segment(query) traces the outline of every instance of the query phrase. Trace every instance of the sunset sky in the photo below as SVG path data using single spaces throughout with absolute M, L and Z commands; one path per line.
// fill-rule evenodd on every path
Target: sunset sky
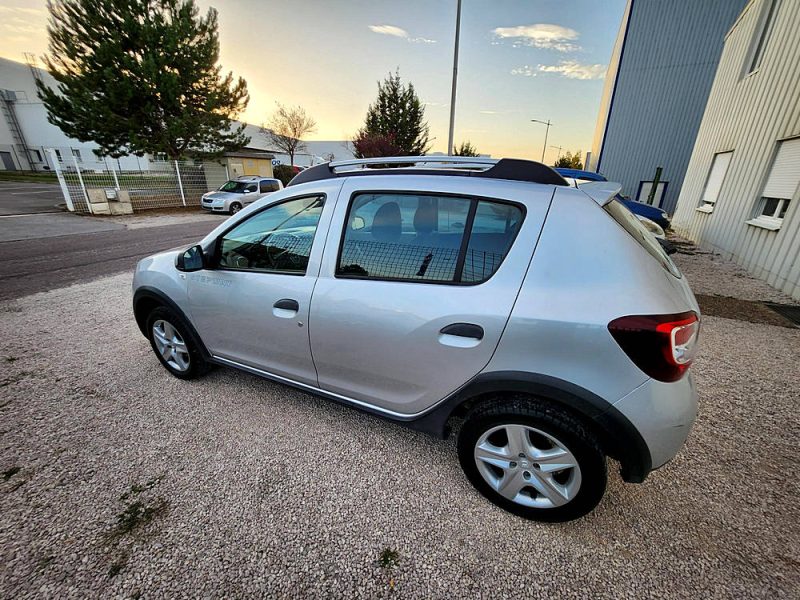
M 243 119 L 260 125 L 278 102 L 302 105 L 318 122 L 318 130 L 310 139 L 349 140 L 362 123 L 369 103 L 375 98 L 377 81 L 398 68 L 404 81 L 412 81 L 424 102 L 434 141 L 433 151 L 446 151 L 447 140 L 456 0 L 303 0 L 198 0 L 203 11 L 213 5 L 219 12 L 222 65 L 247 81 L 252 100 Z M 626 0 L 463 0 L 458 98 L 456 105 L 456 143 L 468 139 L 484 154 L 540 159 L 545 126 L 531 123 L 529 119 L 552 120 L 548 145 L 585 152 L 591 143 L 606 68 Z M 0 0 L 0 56 L 24 62 L 23 52 L 46 53 L 46 0 Z M 559 151 L 548 146 L 546 161 L 553 161 Z

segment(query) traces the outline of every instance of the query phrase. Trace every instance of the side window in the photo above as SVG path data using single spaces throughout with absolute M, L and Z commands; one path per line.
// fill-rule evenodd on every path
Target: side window
M 224 269 L 305 274 L 314 236 L 324 203 L 324 196 L 312 196 L 287 201 L 270 207 L 252 216 L 221 237 L 219 241 L 219 267 Z
M 496 270 L 506 253 L 521 222 L 522 212 L 519 208 L 504 204 L 461 197 L 379 193 L 355 195 L 349 210 L 337 268 L 337 276 L 444 283 L 464 282 L 477 283 L 485 280 Z
M 255 183 L 251 183 L 246 186 L 244 191 L 247 193 L 255 192 L 257 190 L 257 186 Z
M 523 215 L 521 209 L 517 206 L 481 200 L 478 204 L 465 258 L 462 278 L 462 282 L 483 282 L 493 275 L 507 254 L 515 238 L 521 224 Z
M 277 181 L 271 180 L 261 180 L 259 186 L 260 184 L 260 192 L 262 193 L 278 191 L 279 187 Z

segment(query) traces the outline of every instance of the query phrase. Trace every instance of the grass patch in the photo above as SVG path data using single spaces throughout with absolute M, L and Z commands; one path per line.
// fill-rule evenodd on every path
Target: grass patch
M 7 481 L 16 474 L 21 471 L 21 467 L 17 466 L 14 466 L 2 472 L 3 481 Z
M 116 535 L 123 535 L 131 532 L 136 529 L 149 523 L 159 516 L 166 512 L 168 505 L 167 501 L 163 497 L 159 497 L 150 502 L 137 500 L 129 504 L 122 513 L 117 516 L 117 522 L 113 531 Z
M 33 172 L 11 171 L 0 171 L 0 182 L 6 181 L 13 182 L 49 183 L 57 183 L 57 175 L 53 172 Z
M 378 563 L 382 568 L 387 569 L 394 567 L 398 564 L 399 560 L 399 553 L 392 549 L 387 547 L 382 550 L 379 556 Z

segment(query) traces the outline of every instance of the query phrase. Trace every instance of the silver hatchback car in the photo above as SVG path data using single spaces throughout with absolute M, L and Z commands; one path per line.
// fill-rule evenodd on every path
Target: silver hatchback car
M 680 451 L 696 417 L 696 395 L 690 369 L 698 338 L 700 311 L 688 284 L 658 242 L 615 197 L 620 186 L 602 181 L 572 188 L 551 168 L 531 161 L 449 157 L 400 157 L 322 164 L 302 172 L 282 191 L 251 204 L 186 251 L 160 253 L 138 263 L 133 283 L 135 319 L 164 367 L 179 379 L 198 377 L 214 364 L 239 368 L 444 438 L 456 427 L 459 460 L 468 479 L 487 499 L 520 516 L 545 521 L 568 521 L 591 511 L 605 494 L 608 456 L 619 461 L 624 481 L 638 483 Z
M 201 199 L 201 208 L 213 212 L 220 212 L 235 214 L 245 206 L 269 194 L 283 189 L 283 184 L 279 179 L 257 176 L 244 176 L 228 181 L 217 190 L 203 195 Z

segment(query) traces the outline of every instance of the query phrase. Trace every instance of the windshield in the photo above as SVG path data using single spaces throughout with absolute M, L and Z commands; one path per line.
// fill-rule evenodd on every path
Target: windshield
M 232 180 L 227 182 L 219 188 L 219 191 L 237 193 L 244 193 L 248 185 L 253 185 L 249 182 L 234 181 Z

